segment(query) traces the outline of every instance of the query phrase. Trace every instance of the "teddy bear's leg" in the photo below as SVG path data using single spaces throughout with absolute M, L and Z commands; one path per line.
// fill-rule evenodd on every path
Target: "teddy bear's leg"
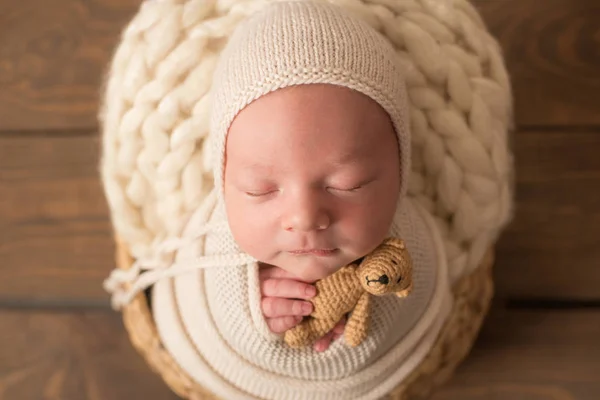
M 348 345 L 354 347 L 360 344 L 366 337 L 368 333 L 369 309 L 370 297 L 369 293 L 363 293 L 359 299 L 346 324 L 344 335 L 346 341 Z
M 299 324 L 285 333 L 284 340 L 289 346 L 295 348 L 307 346 L 313 344 L 318 339 L 322 337 L 334 328 L 338 321 L 318 319 L 309 317 L 304 320 Z
M 285 332 L 284 339 L 285 343 L 291 347 L 296 348 L 307 346 L 311 344 L 314 336 L 316 335 L 311 330 L 311 328 L 308 323 L 309 319 L 305 319 L 293 328 Z

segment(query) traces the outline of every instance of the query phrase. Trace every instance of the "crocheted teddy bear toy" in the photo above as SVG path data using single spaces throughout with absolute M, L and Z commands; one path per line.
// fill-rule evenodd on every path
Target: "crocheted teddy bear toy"
M 375 295 L 379 296 L 392 293 L 402 298 L 407 296 L 412 288 L 412 261 L 403 240 L 396 238 L 388 238 L 372 252 L 363 258 L 358 264 L 354 263 L 344 267 L 327 278 L 316 282 L 317 294 L 311 301 L 314 305 L 314 312 L 295 327 L 285 333 L 284 340 L 288 345 L 295 348 L 310 345 L 317 339 L 333 329 L 346 314 L 351 313 L 345 327 L 344 336 L 346 343 L 350 346 L 354 347 L 360 344 L 366 337 L 368 332 L 371 296 Z

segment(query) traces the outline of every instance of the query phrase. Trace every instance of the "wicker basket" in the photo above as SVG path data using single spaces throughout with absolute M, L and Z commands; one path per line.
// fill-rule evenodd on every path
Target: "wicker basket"
M 490 35 L 475 8 L 466 0 L 321 0 L 345 4 L 393 39 L 402 54 L 412 105 L 411 116 L 414 120 L 412 171 L 416 178 L 410 194 L 434 215 L 444 237 L 454 297 L 453 308 L 432 348 L 421 362 L 387 398 L 394 399 L 424 399 L 447 379 L 468 353 L 488 311 L 493 292 L 491 272 L 494 256 L 494 241 L 512 213 L 512 161 L 507 132 L 512 124 L 512 104 L 510 84 L 499 46 Z M 196 209 L 206 191 L 212 174 L 203 163 L 202 149 L 206 130 L 208 80 L 224 38 L 243 17 L 262 5 L 262 0 L 163 0 L 145 2 L 124 32 L 109 69 L 100 117 L 103 131 L 102 179 L 110 206 L 117 239 L 117 266 L 122 269 L 130 268 L 135 255 L 144 254 L 157 236 L 168 236 L 178 231 L 182 215 Z M 174 392 L 187 399 L 216 399 L 184 372 L 162 345 L 146 296 L 141 293 L 123 309 L 124 323 L 134 346 Z M 403 29 L 394 24 L 395 18 L 402 18 Z M 188 82 L 194 86 L 193 94 L 185 91 Z M 482 176 L 472 176 L 479 170 L 486 171 Z M 464 141 L 458 145 L 451 141 L 457 138 Z
M 392 392 L 388 395 L 388 400 L 401 400 L 424 399 L 430 396 L 433 391 L 449 379 L 455 369 L 469 352 L 488 311 L 493 294 L 493 283 L 491 274 L 494 257 L 493 249 L 490 249 L 479 267 L 456 283 L 453 289 L 455 300 L 453 308 L 435 343 L 426 356 L 410 375 Z M 123 309 L 123 320 L 131 341 L 137 350 L 155 372 L 159 374 L 170 388 L 181 397 L 192 400 L 214 400 L 218 398 L 196 383 L 179 367 L 162 345 L 149 308 L 147 297 L 142 293 Z M 126 269 L 131 265 L 132 259 L 126 247 L 117 241 L 117 263 L 119 268 Z

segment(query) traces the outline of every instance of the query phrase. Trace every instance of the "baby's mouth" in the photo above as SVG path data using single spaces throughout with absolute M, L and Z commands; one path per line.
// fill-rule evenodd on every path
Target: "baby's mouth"
M 300 250 L 295 250 L 288 252 L 291 254 L 299 256 L 304 256 L 308 255 L 322 257 L 328 257 L 334 255 L 337 251 L 337 249 L 298 249 Z

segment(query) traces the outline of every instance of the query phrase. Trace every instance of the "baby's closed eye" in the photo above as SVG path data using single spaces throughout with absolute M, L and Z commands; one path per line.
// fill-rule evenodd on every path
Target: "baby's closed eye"
M 262 197 L 267 196 L 276 192 L 278 192 L 278 189 L 272 189 L 272 190 L 252 191 L 244 191 L 244 192 L 247 196 L 254 197 Z
M 275 194 L 281 190 L 278 185 L 272 182 L 263 182 L 257 181 L 255 182 L 244 182 L 235 184 L 235 188 L 241 193 L 249 197 L 266 197 Z
M 358 186 L 348 187 L 350 188 L 333 187 L 329 187 L 326 189 L 331 190 L 332 190 L 348 192 L 354 192 L 358 191 L 364 187 L 364 185 L 356 185 Z
M 361 181 L 360 183 L 352 184 L 333 184 L 327 187 L 327 190 L 332 191 L 346 192 L 351 193 L 355 193 L 360 191 L 364 189 L 376 179 L 368 179 L 370 180 Z

